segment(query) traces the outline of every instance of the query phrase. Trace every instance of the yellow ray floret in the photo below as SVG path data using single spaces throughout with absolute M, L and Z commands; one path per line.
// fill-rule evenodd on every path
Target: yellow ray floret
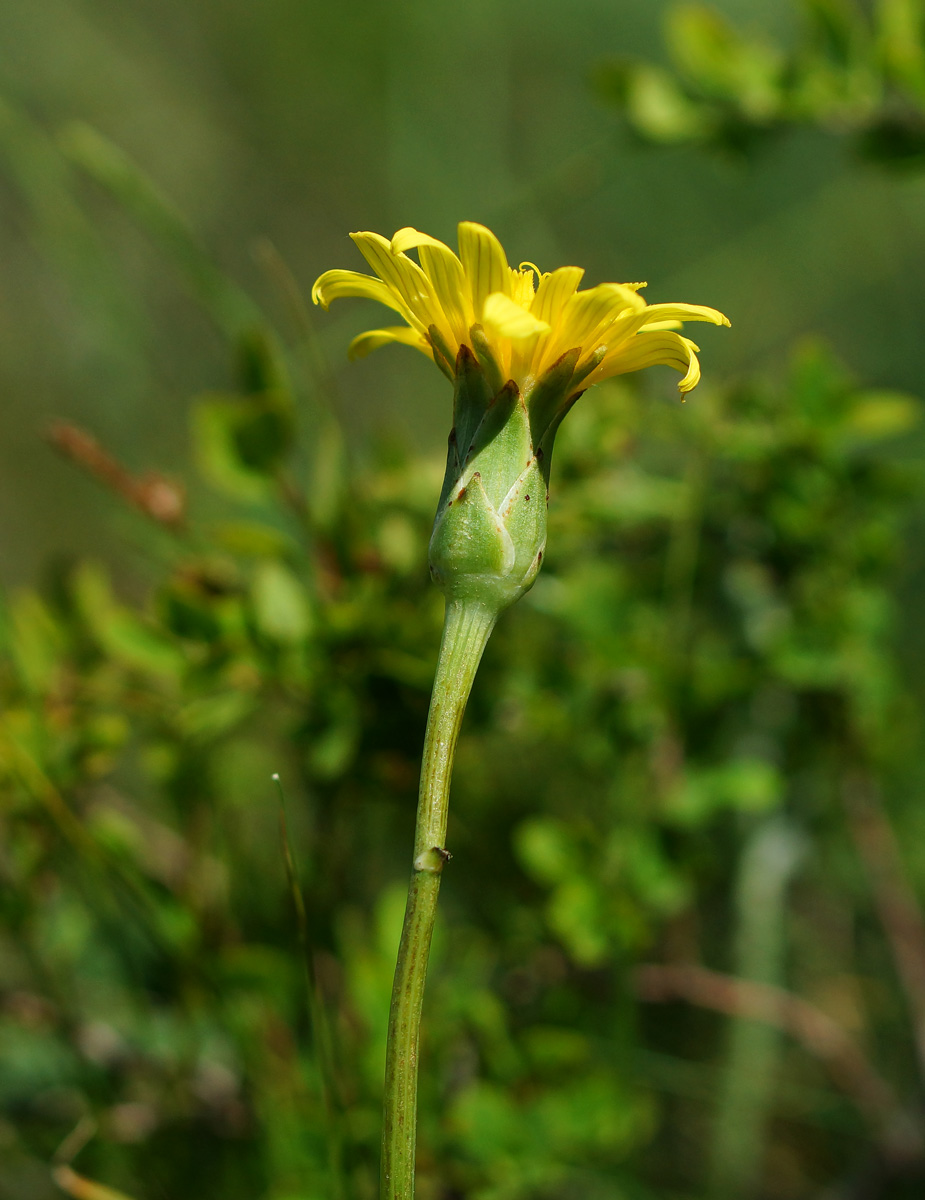
M 332 300 L 349 295 L 377 300 L 399 314 L 407 324 L 368 331 L 352 341 L 350 355 L 358 358 L 389 342 L 410 345 L 429 355 L 451 378 L 456 357 L 462 344 L 483 357 L 487 347 L 503 379 L 513 379 L 523 391 L 565 353 L 577 349 L 584 388 L 609 377 L 663 363 L 681 372 L 680 390 L 687 393 L 701 378 L 696 345 L 677 331 L 689 320 L 729 326 L 728 318 L 713 308 L 687 304 L 647 304 L 638 293 L 644 283 L 606 283 L 581 291 L 582 269 L 566 266 L 543 274 L 529 262 L 511 269 L 499 240 L 485 226 L 465 221 L 458 226 L 459 255 L 440 241 L 409 227 L 399 230 L 391 240 L 367 231 L 350 235 L 376 276 L 345 270 L 331 270 L 321 275 L 313 287 L 312 300 L 326 308 Z

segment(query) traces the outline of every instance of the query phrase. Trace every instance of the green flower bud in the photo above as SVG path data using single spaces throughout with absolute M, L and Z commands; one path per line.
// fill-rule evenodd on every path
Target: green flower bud
M 495 391 L 500 374 L 480 342 L 478 328 L 472 331 L 478 359 L 466 345 L 460 346 L 455 365 L 454 424 L 450 435 L 446 473 L 430 545 L 430 573 L 450 600 L 478 602 L 497 612 L 519 599 L 535 582 L 545 551 L 549 469 L 555 434 L 563 416 L 577 397 L 586 366 L 577 374 L 578 350 L 568 352 L 523 393 L 512 379 Z

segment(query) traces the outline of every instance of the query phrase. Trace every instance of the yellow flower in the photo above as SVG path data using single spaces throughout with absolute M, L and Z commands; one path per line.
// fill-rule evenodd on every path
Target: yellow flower
M 567 352 L 579 351 L 572 385 L 584 389 L 607 378 L 662 363 L 681 371 L 680 392 L 691 391 L 701 378 L 696 345 L 677 331 L 684 321 L 702 321 L 729 326 L 728 318 L 713 308 L 687 304 L 646 304 L 638 293 L 643 283 L 604 283 L 580 292 L 583 269 L 568 266 L 544 273 L 529 262 L 511 269 L 499 240 L 485 226 L 465 221 L 458 226 L 459 257 L 445 244 L 410 227 L 399 230 L 391 241 L 370 231 L 350 234 L 376 276 L 345 270 L 330 270 L 319 277 L 312 290 L 313 301 L 327 308 L 331 300 L 350 295 L 374 299 L 398 313 L 407 324 L 367 331 L 351 342 L 350 357 L 358 358 L 383 345 L 397 341 L 425 352 L 452 380 L 459 349 L 468 346 L 498 387 L 513 379 L 523 394 Z M 411 249 L 418 251 L 419 263 L 407 255 Z

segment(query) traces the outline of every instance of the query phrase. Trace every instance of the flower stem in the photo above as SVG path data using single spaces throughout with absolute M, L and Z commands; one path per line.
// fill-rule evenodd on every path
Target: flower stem
M 481 604 L 449 600 L 429 711 L 422 764 L 412 872 L 391 999 L 385 1079 L 380 1200 L 413 1200 L 414 1188 L 418 1060 L 422 1002 L 442 869 L 449 856 L 445 848 L 449 792 L 456 743 L 467 701 L 482 654 L 498 615 Z

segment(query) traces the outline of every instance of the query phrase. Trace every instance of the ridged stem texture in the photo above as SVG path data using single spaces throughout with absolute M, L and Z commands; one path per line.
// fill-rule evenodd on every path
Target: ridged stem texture
M 465 708 L 482 654 L 498 614 L 482 604 L 449 600 L 426 730 L 417 816 L 413 866 L 392 993 L 386 1063 L 380 1193 L 381 1200 L 412 1200 L 414 1191 L 417 1095 L 420 1031 L 423 996 L 442 870 L 449 856 L 445 846 L 449 793 L 455 749 Z

